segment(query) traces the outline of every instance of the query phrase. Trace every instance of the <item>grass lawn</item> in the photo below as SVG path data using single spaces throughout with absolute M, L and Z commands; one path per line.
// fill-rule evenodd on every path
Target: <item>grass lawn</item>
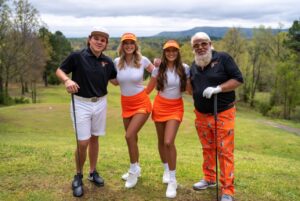
M 80 200 L 72 197 L 71 184 L 74 172 L 73 152 L 76 144 L 75 137 L 71 124 L 69 108 L 70 97 L 62 86 L 39 89 L 38 93 L 39 103 L 13 106 L 0 108 L 0 200 L 37 200 Z M 248 109 L 238 107 L 235 140 L 235 171 L 236 201 L 300 201 L 300 137 L 291 133 L 263 124 L 264 117 Z M 150 119 L 143 128 L 139 135 L 140 162 L 142 169 L 142 176 L 134 189 L 125 190 L 124 183 L 120 177 L 129 167 L 129 160 L 120 111 L 120 96 L 118 87 L 109 86 L 107 132 L 106 136 L 100 139 L 100 151 L 98 163 L 98 170 L 105 180 L 105 186 L 101 188 L 96 187 L 87 180 L 88 164 L 84 167 L 84 186 L 85 194 L 82 200 L 166 200 L 165 195 L 166 186 L 161 182 L 163 170 L 159 157 L 154 123 Z M 194 127 L 194 117 L 192 101 L 192 97 L 185 97 L 185 116 L 176 139 L 177 153 L 177 179 L 179 183 L 176 200 L 191 200 L 208 201 L 215 200 L 215 189 L 198 192 L 192 190 L 192 184 L 202 177 L 201 165 L 202 161 L 201 146 Z M 290 126 L 299 127 L 299 126 L 289 122 Z

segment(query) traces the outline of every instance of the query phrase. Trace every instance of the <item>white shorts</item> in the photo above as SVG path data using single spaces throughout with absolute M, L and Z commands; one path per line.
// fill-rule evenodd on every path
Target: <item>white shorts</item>
M 107 103 L 107 97 L 105 96 L 101 97 L 98 101 L 92 103 L 89 99 L 85 100 L 84 98 L 80 97 L 74 95 L 75 111 L 77 128 L 78 140 L 85 140 L 90 139 L 91 135 L 96 136 L 104 136 L 105 134 L 106 123 Z M 73 126 L 75 130 L 74 122 L 72 102 L 71 101 L 70 110 L 71 114 L 71 118 L 73 122 Z

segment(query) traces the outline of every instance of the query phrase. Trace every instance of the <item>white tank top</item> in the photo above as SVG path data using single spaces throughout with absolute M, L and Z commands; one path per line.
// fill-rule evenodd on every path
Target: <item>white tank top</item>
M 177 99 L 181 97 L 182 97 L 182 93 L 180 90 L 180 79 L 178 75 L 175 70 L 175 68 L 173 68 L 172 72 L 169 68 L 166 71 L 167 78 L 167 82 L 165 82 L 164 89 L 163 91 L 158 91 L 159 95 L 165 98 L 170 99 Z M 183 64 L 187 78 L 191 77 L 190 76 L 190 70 L 188 65 L 187 64 Z M 160 68 L 156 68 L 152 71 L 152 75 L 151 76 L 156 78 L 158 74 L 158 69 Z
M 121 90 L 121 94 L 124 96 L 132 96 L 137 94 L 144 90 L 143 79 L 144 75 L 144 71 L 151 63 L 149 59 L 143 56 L 142 56 L 140 69 L 126 64 L 126 61 L 125 63 L 125 67 L 120 70 L 118 66 L 120 58 L 119 57 L 114 60 L 115 67 L 117 71 L 117 79 Z

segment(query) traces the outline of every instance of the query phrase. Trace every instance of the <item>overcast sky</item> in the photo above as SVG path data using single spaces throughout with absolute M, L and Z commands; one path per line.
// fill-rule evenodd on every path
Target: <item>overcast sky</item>
M 60 29 L 66 37 L 86 37 L 93 26 L 102 26 L 106 28 L 112 37 L 118 37 L 125 32 L 132 32 L 139 36 L 151 36 L 163 31 L 178 31 L 187 30 L 199 26 L 220 26 L 253 28 L 262 25 L 274 28 L 278 28 L 279 23 L 283 24 L 285 28 L 289 28 L 294 20 L 300 20 L 300 5 L 299 0 L 225 0 L 222 1 L 212 0 L 134 0 L 37 0 L 28 0 L 38 10 L 43 22 L 47 24 L 49 30 L 53 32 Z

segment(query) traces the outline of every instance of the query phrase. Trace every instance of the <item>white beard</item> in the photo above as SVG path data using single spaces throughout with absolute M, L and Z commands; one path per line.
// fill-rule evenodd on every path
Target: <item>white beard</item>
M 211 62 L 212 56 L 212 52 L 211 47 L 207 52 L 206 54 L 202 55 L 197 55 L 194 51 L 195 56 L 194 58 L 195 62 L 198 66 L 202 67 L 202 68 L 206 66 Z

